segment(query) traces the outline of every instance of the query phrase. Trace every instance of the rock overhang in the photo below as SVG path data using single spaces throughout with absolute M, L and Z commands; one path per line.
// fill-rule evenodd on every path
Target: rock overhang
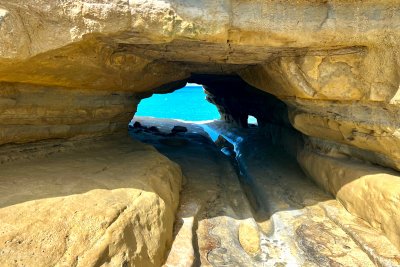
M 33 142 L 48 139 L 64 139 L 103 135 L 125 130 L 140 99 L 154 92 L 169 92 L 182 87 L 188 81 L 204 84 L 210 101 L 217 105 L 225 120 L 244 126 L 244 115 L 254 114 L 268 130 L 277 132 L 276 136 L 283 139 L 294 133 L 304 141 L 289 145 L 305 171 L 327 190 L 339 195 L 345 203 L 349 201 L 331 182 L 352 178 L 353 170 L 338 176 L 328 168 L 345 160 L 376 164 L 400 171 L 400 97 L 400 6 L 398 0 L 378 1 L 327 1 L 302 0 L 294 2 L 282 1 L 221 0 L 215 1 L 152 0 L 42 1 L 0 1 L 0 144 Z M 363 213 L 360 204 L 351 205 L 353 212 L 385 232 L 398 245 L 398 235 L 395 223 L 389 222 L 384 209 L 381 217 Z M 389 211 L 396 210 L 396 204 L 388 200 Z M 377 186 L 371 181 L 370 191 L 375 195 Z M 353 173 L 366 174 L 362 166 Z M 398 176 L 394 175 L 388 181 L 398 181 Z M 390 193 L 394 200 L 398 191 L 394 190 Z
M 294 3 L 247 1 L 157 1 L 65 1 L 60 4 L 24 1 L 24 4 L 0 2 L 5 11 L 0 28 L 1 34 L 0 65 L 3 81 L 23 81 L 29 83 L 101 90 L 105 88 L 109 89 L 144 90 L 139 81 L 130 77 L 147 66 L 151 66 L 155 76 L 172 76 L 164 71 L 167 67 L 181 73 L 180 78 L 189 72 L 223 73 L 236 71 L 250 65 L 261 65 L 280 57 L 295 57 L 307 55 L 319 56 L 340 54 L 359 53 L 365 50 L 376 49 L 383 45 L 388 47 L 398 45 L 399 33 L 398 8 L 394 1 L 370 1 L 354 8 L 356 4 L 345 1 L 326 2 L 312 1 L 299 1 Z M 87 78 L 75 77 L 82 75 Z

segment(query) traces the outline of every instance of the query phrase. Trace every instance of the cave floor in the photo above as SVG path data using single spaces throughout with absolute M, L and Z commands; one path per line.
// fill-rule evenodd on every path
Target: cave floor
M 236 129 L 219 122 L 200 124 L 186 123 L 177 121 L 140 117 L 134 119 L 141 122 L 143 128 L 130 130 L 131 135 L 143 142 L 152 144 L 158 150 L 180 165 L 186 180 L 181 192 L 180 205 L 174 228 L 174 241 L 166 261 L 166 266 L 374 266 L 397 266 L 400 261 L 396 250 L 387 239 L 364 222 L 348 213 L 340 203 L 321 190 L 305 177 L 295 160 L 282 149 L 265 140 L 265 136 L 259 133 L 257 129 Z M 174 125 L 181 125 L 187 127 L 188 133 L 168 134 Z M 221 136 L 225 142 L 219 142 L 219 148 L 208 136 Z M 156 126 L 161 132 L 148 131 L 149 126 Z

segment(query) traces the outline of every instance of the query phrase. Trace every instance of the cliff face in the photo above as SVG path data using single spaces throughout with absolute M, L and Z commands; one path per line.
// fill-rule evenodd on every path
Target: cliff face
M 244 121 L 237 116 L 256 115 L 265 125 L 281 120 L 280 124 L 291 125 L 303 134 L 304 144 L 292 148 L 305 172 L 338 198 L 352 212 L 384 232 L 395 245 L 400 249 L 399 214 L 400 182 L 397 173 L 366 164 L 374 164 L 400 171 L 400 6 L 398 1 L 323 1 L 260 1 L 238 0 L 197 1 L 169 0 L 106 0 L 88 1 L 0 0 L 0 144 L 27 142 L 58 138 L 73 138 L 102 135 L 125 129 L 141 97 L 154 92 L 178 89 L 189 79 L 209 86 L 211 101 L 217 104 L 228 120 Z M 231 96 L 229 90 L 212 90 L 223 86 L 197 74 L 219 76 L 239 76 L 245 81 Z M 259 103 L 249 108 L 259 93 L 253 94 L 248 90 L 249 86 L 271 94 L 281 101 L 277 108 L 266 109 Z M 232 114 L 236 105 L 240 106 L 242 114 Z M 380 206 L 369 205 L 380 201 L 388 205 Z M 360 185 L 360 178 L 367 176 L 368 181 Z M 375 178 L 368 175 L 376 173 Z

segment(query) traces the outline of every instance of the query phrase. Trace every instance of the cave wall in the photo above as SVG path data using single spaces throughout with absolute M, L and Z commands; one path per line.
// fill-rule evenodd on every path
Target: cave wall
M 207 100 L 216 105 L 220 112 L 222 117 L 225 121 L 234 123 L 239 126 L 247 128 L 247 123 L 248 115 L 254 116 L 257 120 L 260 127 L 273 123 L 282 125 L 291 126 L 287 114 L 287 109 L 285 104 L 272 95 L 249 85 L 238 76 L 192 75 L 189 81 L 200 83 L 202 84 L 207 94 Z
M 245 70 L 242 76 L 246 81 L 275 95 L 290 105 L 289 117 L 294 127 L 303 133 L 316 139 L 328 139 L 344 146 L 349 145 L 346 152 L 343 148 L 341 152 L 365 159 L 358 150 L 353 152 L 350 147 L 356 147 L 370 152 L 367 160 L 399 170 L 399 157 L 400 147 L 398 130 L 400 121 L 398 99 L 400 77 L 393 53 L 385 52 L 380 53 L 372 49 L 368 51 L 349 51 L 350 54 L 330 56 L 310 56 L 281 58 L 264 65 L 250 68 Z
M 116 92 L 83 90 L 52 87 L 51 88 L 42 86 L 10 83 L 2 83 L 0 93 L 0 144 L 13 143 L 23 143 L 47 139 L 72 138 L 95 136 L 126 130 L 128 121 L 133 117 L 133 110 L 139 101 L 132 92 Z
M 321 56 L 309 55 L 280 58 L 264 64 L 248 68 L 241 72 L 241 76 L 249 83 L 275 95 L 288 105 L 288 116 L 293 127 L 304 134 L 305 146 L 297 152 L 297 160 L 305 172 L 323 188 L 335 196 L 351 212 L 364 219 L 372 225 L 386 234 L 395 245 L 400 246 L 398 202 L 400 195 L 400 180 L 397 172 L 376 166 L 384 166 L 398 171 L 400 166 L 399 155 L 400 149 L 399 130 L 399 90 L 400 78 L 398 64 L 398 52 L 384 45 L 378 48 L 373 46 L 359 50 L 350 49 L 342 55 L 327 55 Z
M 296 159 L 298 151 L 304 147 L 303 134 L 294 128 L 289 120 L 288 111 L 288 105 L 273 95 L 252 86 L 247 83 L 238 76 L 193 75 L 188 81 L 202 83 L 207 95 L 207 100 L 216 105 L 221 115 L 221 119 L 235 127 L 243 127 L 241 128 L 256 127 L 248 125 L 248 115 L 254 116 L 257 120 L 257 129 L 263 133 L 268 140 L 275 144 L 283 147 L 286 152 Z
M 227 77 L 224 83 L 224 77 L 211 81 L 208 75 L 204 80 L 208 100 L 217 106 L 224 120 L 234 126 L 247 128 L 247 115 L 253 115 L 257 117 L 259 124 L 258 131 L 264 134 L 265 138 L 274 144 L 283 147 L 289 155 L 296 159 L 305 173 L 321 187 L 334 196 L 352 213 L 364 219 L 377 229 L 385 233 L 397 247 L 400 243 L 399 223 L 400 218 L 398 202 L 400 185 L 399 173 L 393 170 L 381 167 L 386 165 L 383 157 L 380 166 L 376 164 L 377 155 L 361 148 L 337 142 L 322 134 L 322 138 L 317 138 L 310 135 L 294 123 L 291 117 L 296 105 L 284 98 L 280 99 L 270 94 L 251 86 L 237 77 Z M 304 128 L 316 131 L 320 125 L 314 121 Z M 198 82 L 198 76 L 193 79 Z
M 400 194 L 398 174 L 371 164 L 400 170 L 399 110 L 400 100 L 400 6 L 398 0 L 338 1 L 259 1 L 239 0 L 197 1 L 167 0 L 98 0 L 94 1 L 70 0 L 59 2 L 39 0 L 0 1 L 0 144 L 19 143 L 59 138 L 73 138 L 102 135 L 125 129 L 140 98 L 157 90 L 174 90 L 176 81 L 186 81 L 195 74 L 220 75 L 239 75 L 247 84 L 276 96 L 287 105 L 288 118 L 292 126 L 303 134 L 304 144 L 292 151 L 305 171 L 318 183 L 337 197 L 351 211 L 387 234 L 391 241 L 400 247 L 399 226 L 392 222 L 400 220 L 392 217 L 398 209 Z M 217 85 L 207 84 L 211 102 L 216 103 L 229 120 L 245 126 L 244 114 L 255 115 L 263 127 L 282 117 L 261 103 L 251 106 L 245 96 L 252 93 L 244 88 L 224 91 L 222 97 L 213 88 Z M 357 184 L 372 172 L 370 168 L 377 168 L 376 173 L 386 175 L 373 177 L 362 185 Z M 388 203 L 385 207 L 369 205 L 380 202 Z M 337 162 L 355 162 L 351 166 Z
M 123 91 L 139 94 L 147 92 L 169 83 L 189 78 L 192 73 L 219 74 L 238 74 L 250 84 L 291 103 L 290 117 L 295 127 L 307 135 L 336 141 L 365 149 L 374 154 L 375 162 L 397 169 L 398 161 L 396 122 L 400 56 L 398 51 L 400 10 L 397 1 L 364 0 L 362 6 L 353 1 L 312 1 L 304 0 L 295 2 L 231 0 L 208 1 L 154 0 L 149 1 L 105 0 L 90 1 L 70 0 L 59 3 L 44 1 L 10 1 L 0 0 L 0 82 L 20 87 L 19 91 L 33 84 L 51 90 L 56 87 L 79 91 L 105 91 L 111 94 Z M 307 127 L 315 122 L 324 125 L 329 121 L 347 121 L 342 132 L 333 126 Z M 334 104 L 341 102 L 347 108 L 358 106 L 372 109 L 366 112 L 344 110 Z M 376 105 L 389 109 L 390 119 L 381 120 L 387 113 L 376 114 Z M 372 121 L 361 119 L 362 114 L 374 113 Z M 366 138 L 373 129 L 373 142 L 365 142 Z M 4 133 L 4 143 L 16 141 Z M 110 132 L 105 128 L 99 127 L 98 132 Z M 351 111 L 360 115 L 350 116 Z M 59 136 L 48 134 L 46 138 Z

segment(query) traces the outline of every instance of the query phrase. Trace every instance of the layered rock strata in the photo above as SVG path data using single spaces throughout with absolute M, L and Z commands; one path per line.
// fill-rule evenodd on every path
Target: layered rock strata
M 133 115 L 132 109 L 138 102 L 134 95 L 128 92 L 116 92 L 85 90 L 79 89 L 71 90 L 64 88 L 36 86 L 32 85 L 2 83 L 0 93 L 0 144 L 11 143 L 22 143 L 48 139 L 92 136 L 115 132 L 116 130 L 126 129 L 126 123 Z
M 213 83 L 208 82 L 206 87 L 210 101 L 216 104 L 226 120 L 242 126 L 247 123 L 247 115 L 253 115 L 257 117 L 260 130 L 265 134 L 265 138 L 281 146 L 291 155 L 297 159 L 304 172 L 325 190 L 335 196 L 345 206 L 347 210 L 363 219 L 382 232 L 398 247 L 400 247 L 399 239 L 400 235 L 398 221 L 398 213 L 400 193 L 400 177 L 398 172 L 372 164 L 378 162 L 385 166 L 384 157 L 378 158 L 382 161 L 376 161 L 377 155 L 359 147 L 354 147 L 330 140 L 305 135 L 304 132 L 314 131 L 323 136 L 318 130 L 320 126 L 317 121 L 310 120 L 308 125 L 301 128 L 293 121 L 291 116 L 295 111 L 298 104 L 285 99 L 280 100 L 272 95 L 262 92 L 236 79 L 230 78 L 235 81 L 229 86 L 218 85 L 218 81 Z M 393 149 L 393 146 L 381 146 L 380 149 Z M 230 94 L 225 93 L 230 89 Z M 323 126 L 329 127 L 329 123 Z M 325 138 L 330 137 L 326 133 Z M 286 106 L 282 100 L 288 104 Z
M 19 143 L 58 138 L 73 138 L 102 135 L 125 129 L 139 99 L 159 90 L 163 92 L 176 89 L 198 74 L 239 75 L 249 85 L 274 95 L 287 104 L 290 123 L 305 136 L 306 146 L 299 149 L 291 145 L 293 151 L 306 151 L 298 156 L 306 172 L 322 185 L 333 184 L 348 179 L 357 181 L 358 175 L 368 176 L 372 163 L 400 171 L 399 109 L 400 59 L 400 6 L 398 0 L 345 1 L 280 1 L 212 0 L 194 1 L 168 0 L 111 0 L 50 2 L 39 0 L 0 1 L 0 144 Z M 398 209 L 398 173 L 376 177 L 373 183 L 368 182 L 368 194 L 358 197 L 359 204 L 347 205 L 352 212 L 383 231 L 399 247 L 398 228 L 388 218 L 389 211 Z M 220 104 L 220 110 L 228 114 L 237 105 L 246 107 L 245 113 L 255 113 L 263 121 L 264 112 L 276 113 L 275 117 L 281 117 L 281 109 L 273 111 L 255 110 L 243 104 L 249 91 L 245 89 L 231 98 L 228 89 L 212 101 Z M 340 174 L 340 169 L 328 167 L 342 161 L 368 164 L 362 171 Z M 324 186 L 346 204 L 350 200 L 342 197 L 337 185 Z M 390 196 L 383 199 L 388 206 L 376 206 L 367 204 L 376 201 L 380 194 Z M 316 156 L 321 157 L 321 171 L 310 165 Z M 366 191 L 358 185 L 345 194 Z M 238 122 L 245 126 L 244 114 L 240 114 Z M 363 212 L 363 201 L 371 211 Z M 196 78 L 198 82 L 208 84 L 207 80 Z M 379 169 L 379 173 L 389 173 L 386 169 Z M 234 120 L 234 114 L 227 120 Z M 335 163 L 328 163 L 327 157 Z

